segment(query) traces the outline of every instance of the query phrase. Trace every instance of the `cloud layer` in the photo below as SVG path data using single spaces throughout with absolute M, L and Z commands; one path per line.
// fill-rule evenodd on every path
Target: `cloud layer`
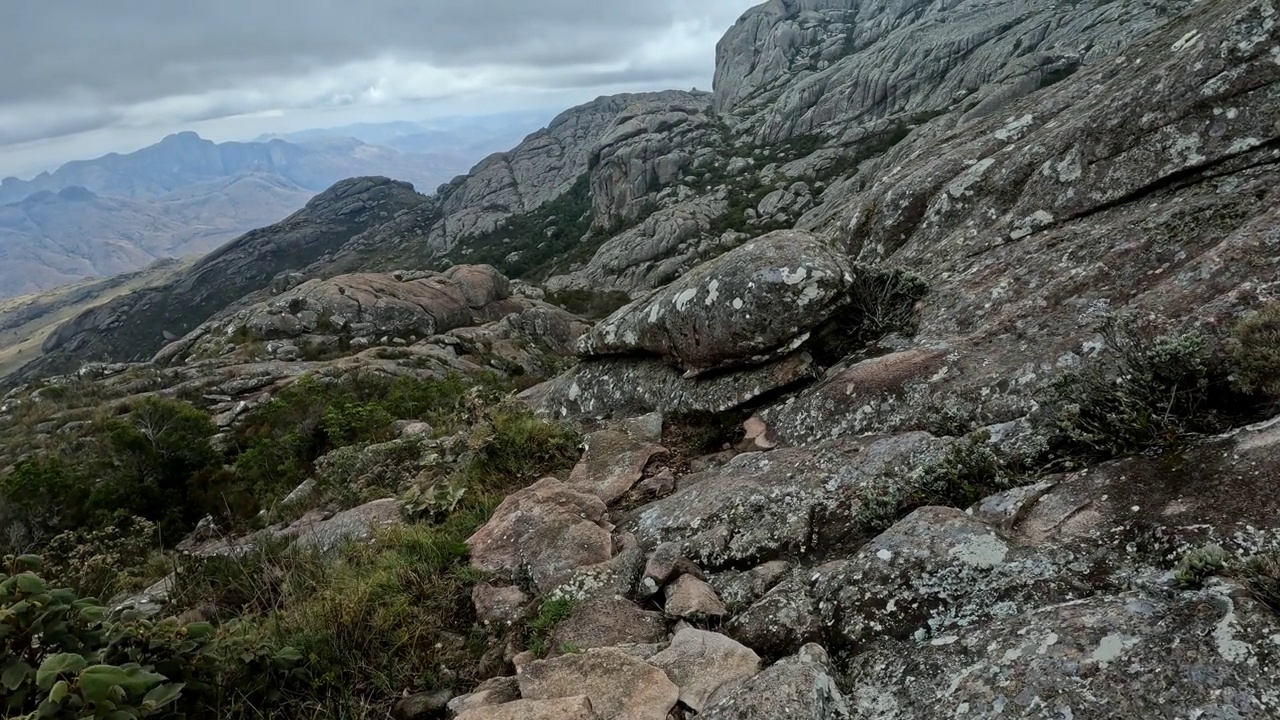
M 520 99 L 598 89 L 710 85 L 715 41 L 753 0 L 371 0 L 361 3 L 333 0 L 190 0 L 59 0 L 25 4 L 0 25 L 0 66 L 22 70 L 0 74 L 0 150 L 23 150 L 26 157 L 67 143 L 50 141 L 95 134 L 100 140 L 148 128 L 163 132 L 198 123 L 247 116 L 299 118 L 323 111 L 391 108 L 429 102 L 463 115 L 472 103 L 500 95 L 519 105 Z

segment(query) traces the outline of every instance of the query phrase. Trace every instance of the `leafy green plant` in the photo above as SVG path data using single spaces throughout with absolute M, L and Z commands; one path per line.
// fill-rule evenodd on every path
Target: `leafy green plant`
M 118 593 L 140 589 L 161 578 L 149 576 L 148 566 L 154 552 L 161 547 L 161 539 L 156 524 L 138 517 L 122 517 L 119 521 L 103 528 L 66 531 L 53 538 L 44 550 L 46 573 L 49 578 L 74 589 L 83 595 L 93 597 L 111 597 Z
M 1261 395 L 1273 400 L 1280 398 L 1280 302 L 1271 302 L 1234 324 L 1227 343 L 1228 356 L 1231 366 L 1232 382 L 1237 391 L 1251 395 Z
M 306 672 L 298 667 L 299 654 L 289 648 L 278 648 L 264 643 L 260 636 L 242 629 L 219 631 L 209 624 L 183 624 L 173 618 L 157 622 L 128 616 L 115 620 L 107 619 L 107 610 L 92 598 L 83 597 L 71 590 L 50 587 L 35 571 L 41 566 L 39 557 L 8 557 L 0 581 L 0 685 L 4 688 L 3 707 L 7 717 L 46 718 L 138 718 L 156 716 L 208 718 L 246 717 L 261 709 L 284 703 L 287 690 L 306 680 Z
M 1226 551 L 1219 545 L 1209 545 L 1189 552 L 1181 558 L 1175 569 L 1175 577 L 1180 587 L 1187 589 L 1197 589 L 1203 586 L 1205 580 L 1216 574 L 1221 574 L 1226 570 L 1228 563 L 1228 557 Z

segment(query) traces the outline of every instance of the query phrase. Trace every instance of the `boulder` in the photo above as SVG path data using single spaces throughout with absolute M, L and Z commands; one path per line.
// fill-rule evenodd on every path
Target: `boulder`
M 713 588 L 706 582 L 692 575 L 683 574 L 665 588 L 665 602 L 664 609 L 667 615 L 693 621 L 709 621 L 721 619 L 727 614 L 727 610 Z
M 495 511 L 491 520 L 467 540 L 471 550 L 471 565 L 482 571 L 513 579 L 527 577 L 539 592 L 548 592 L 571 576 L 576 569 L 608 561 L 612 556 L 612 537 L 605 521 L 606 512 L 604 503 L 594 496 L 575 491 L 554 478 L 547 478 L 532 486 L 508 496 Z
M 549 657 L 556 657 L 566 648 L 581 650 L 630 644 L 650 645 L 665 641 L 667 634 L 667 623 L 662 613 L 643 610 L 634 603 L 618 596 L 611 596 L 592 599 L 577 605 L 566 619 L 560 622 L 552 633 L 549 642 Z
M 581 460 L 570 474 L 568 485 L 579 491 L 596 495 L 607 504 L 615 502 L 627 494 L 643 476 L 643 472 L 652 456 L 667 452 L 660 444 L 663 418 L 660 414 L 652 413 L 617 425 L 591 433 L 585 437 L 585 450 Z
M 717 696 L 730 692 L 738 685 L 760 671 L 761 659 L 748 648 L 721 634 L 686 627 L 676 634 L 668 648 L 649 659 L 650 663 L 663 669 L 679 689 L 679 701 L 694 711 L 700 713 L 713 702 Z
M 404 524 L 400 502 L 395 499 L 383 499 L 366 504 L 353 509 L 338 513 L 328 518 L 309 516 L 277 532 L 280 537 L 296 537 L 294 544 L 297 548 L 325 553 L 333 551 L 350 542 L 366 541 L 372 538 L 377 530 Z
M 640 584 L 639 593 L 644 598 L 651 597 L 664 587 L 675 573 L 676 569 L 682 558 L 680 544 L 667 542 L 659 544 L 647 558 Z
M 830 660 L 825 650 L 818 645 L 806 645 L 796 656 L 788 657 L 746 681 L 730 692 L 721 694 L 720 699 L 699 716 L 700 720 L 848 720 L 852 717 L 848 702 L 838 687 Z
M 529 601 L 529 597 L 517 586 L 497 587 L 486 582 L 479 582 L 472 588 L 472 599 L 477 619 L 485 625 L 499 625 L 508 626 L 520 620 Z
M 468 694 L 459 696 L 450 700 L 447 705 L 447 710 L 455 716 L 459 716 L 469 711 L 507 704 L 520 700 L 518 680 L 514 677 L 496 677 L 483 682 Z
M 673 363 L 693 376 L 720 369 L 755 366 L 786 356 L 806 341 L 812 330 L 851 301 L 847 291 L 852 282 L 851 270 L 840 254 L 811 234 L 798 231 L 781 231 L 761 237 L 701 266 L 671 284 L 637 300 L 602 321 L 578 342 L 579 353 L 586 357 L 648 354 Z
M 417 693 L 400 698 L 393 706 L 392 715 L 395 720 L 432 720 L 441 716 L 446 709 L 453 696 L 452 691 L 444 690 L 431 693 Z
M 616 649 L 593 650 L 530 663 L 519 675 L 521 694 L 524 699 L 541 700 L 586 695 L 600 720 L 667 720 L 668 713 L 676 704 L 680 691 L 661 669 Z

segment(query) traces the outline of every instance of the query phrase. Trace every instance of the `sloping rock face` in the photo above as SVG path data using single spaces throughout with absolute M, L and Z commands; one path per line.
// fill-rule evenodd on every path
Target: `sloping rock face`
M 1214 2 L 1200 6 L 1122 53 L 987 118 L 925 143 L 903 143 L 878 164 L 879 180 L 847 202 L 839 223 L 857 260 L 907 266 L 932 283 L 931 295 L 920 306 L 919 332 L 912 349 L 942 350 L 946 358 L 903 375 L 904 382 L 874 389 L 837 376 L 766 418 L 791 440 L 921 425 L 931 395 L 956 395 L 973 404 L 982 423 L 1023 416 L 1031 406 L 1029 397 L 1045 380 L 1089 355 L 1098 338 L 1080 319 L 1093 306 L 1215 326 L 1270 292 L 1279 258 L 1274 245 L 1280 182 L 1279 67 L 1275 62 L 1276 32 L 1269 3 Z
M 961 2 L 944 6 L 913 0 L 897 3 L 865 3 L 852 0 L 774 0 L 748 11 L 718 44 L 715 86 L 715 110 L 745 119 L 759 139 L 778 142 L 797 135 L 861 125 L 890 115 L 944 110 L 953 104 L 976 108 L 981 101 L 1027 94 L 1052 78 L 1111 55 L 1190 5 L 1185 2 L 1160 2 L 1086 8 L 1036 0 L 998 3 Z

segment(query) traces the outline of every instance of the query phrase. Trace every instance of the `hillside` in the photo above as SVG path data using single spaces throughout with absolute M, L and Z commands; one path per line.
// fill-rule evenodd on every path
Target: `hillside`
M 25 657 L 5 671 L 25 713 L 46 701 L 41 683 L 66 677 L 54 713 L 89 703 L 99 675 L 118 679 L 113 702 L 161 717 L 393 717 L 399 720 L 863 720 L 1280 717 L 1280 429 L 1280 23 L 1270 0 L 1080 4 L 1025 0 L 880 5 L 844 0 L 772 0 L 746 12 L 719 43 L 714 91 L 607 96 L 565 112 L 509 151 L 489 157 L 429 198 L 385 177 L 339 182 L 285 222 L 245 235 L 162 282 L 109 300 L 59 326 L 0 403 L 0 537 L 17 557 L 0 592 Z M 60 587 L 57 612 L 89 619 L 40 633 L 42 576 Z

